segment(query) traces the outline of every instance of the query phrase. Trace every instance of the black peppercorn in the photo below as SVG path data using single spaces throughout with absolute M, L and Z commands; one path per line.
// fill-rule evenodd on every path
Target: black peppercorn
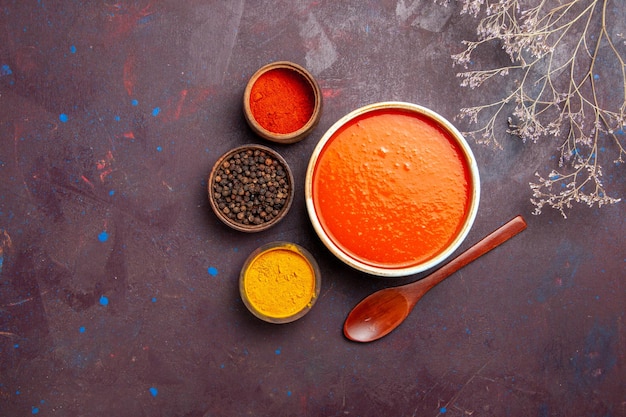
M 261 149 L 246 149 L 242 148 L 228 156 L 214 170 L 210 196 L 213 206 L 218 208 L 230 221 L 243 227 L 254 226 L 261 226 L 276 219 L 287 207 L 290 195 L 293 191 L 288 169 L 281 160 L 277 158 L 269 152 Z

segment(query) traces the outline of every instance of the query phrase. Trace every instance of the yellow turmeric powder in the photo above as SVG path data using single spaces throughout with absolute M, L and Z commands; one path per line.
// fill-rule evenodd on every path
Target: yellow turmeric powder
M 241 291 L 247 304 L 263 316 L 279 319 L 284 319 L 295 315 L 312 305 L 319 290 L 316 283 L 316 271 L 307 258 L 297 246 L 293 244 L 272 245 L 256 254 L 247 262 L 247 266 L 242 272 Z

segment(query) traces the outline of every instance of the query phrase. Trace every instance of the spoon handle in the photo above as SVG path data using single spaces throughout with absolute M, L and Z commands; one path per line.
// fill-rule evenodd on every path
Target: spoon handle
M 442 267 L 421 280 L 422 285 L 415 289 L 423 294 L 452 274 L 478 258 L 516 235 L 525 229 L 527 225 L 522 216 L 518 215 L 488 235 Z M 407 287 L 412 284 L 406 284 Z

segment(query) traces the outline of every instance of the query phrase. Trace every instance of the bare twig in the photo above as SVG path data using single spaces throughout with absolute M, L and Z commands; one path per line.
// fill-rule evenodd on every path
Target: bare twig
M 602 181 L 603 163 L 622 164 L 626 153 L 626 137 L 624 133 L 626 118 L 626 42 L 611 32 L 610 6 L 620 7 L 621 0 L 460 0 L 463 5 L 462 12 L 480 18 L 477 28 L 477 41 L 464 41 L 465 50 L 452 56 L 454 63 L 467 69 L 459 74 L 462 86 L 472 89 L 481 87 L 498 76 L 514 77 L 514 88 L 491 103 L 460 109 L 460 117 L 479 127 L 466 133 L 479 142 L 501 147 L 496 135 L 497 121 L 506 120 L 509 133 L 533 144 L 554 137 L 559 143 L 560 156 L 558 166 L 547 175 L 536 173 L 537 180 L 529 184 L 532 191 L 531 201 L 538 215 L 544 206 L 559 210 L 564 217 L 574 202 L 599 207 L 622 200 L 608 195 Z M 510 65 L 487 69 L 468 70 L 478 49 L 492 47 L 499 44 L 511 61 Z

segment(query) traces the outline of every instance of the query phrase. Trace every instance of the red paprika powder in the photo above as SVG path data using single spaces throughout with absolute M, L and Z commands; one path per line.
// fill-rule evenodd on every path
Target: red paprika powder
M 250 95 L 250 108 L 255 121 L 268 131 L 279 134 L 289 134 L 301 129 L 311 118 L 314 111 L 315 97 L 311 86 L 307 80 L 297 72 L 286 68 L 276 68 L 262 74 L 253 84 Z

